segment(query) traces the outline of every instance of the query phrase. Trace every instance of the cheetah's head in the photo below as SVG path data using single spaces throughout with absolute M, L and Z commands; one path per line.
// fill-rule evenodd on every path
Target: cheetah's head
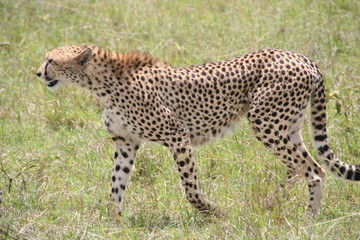
M 76 84 L 81 84 L 85 75 L 84 71 L 88 62 L 92 56 L 92 48 L 87 46 L 69 46 L 57 48 L 45 54 L 45 61 L 40 67 L 37 72 L 37 76 L 41 77 L 41 81 L 45 82 L 48 88 L 54 90 L 58 89 L 62 85 L 71 83 Z

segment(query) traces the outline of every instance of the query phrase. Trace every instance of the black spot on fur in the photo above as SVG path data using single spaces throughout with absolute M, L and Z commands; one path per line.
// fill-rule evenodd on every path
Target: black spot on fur
M 123 171 L 128 174 L 130 171 L 131 170 L 127 167 L 125 167 L 124 166 Z

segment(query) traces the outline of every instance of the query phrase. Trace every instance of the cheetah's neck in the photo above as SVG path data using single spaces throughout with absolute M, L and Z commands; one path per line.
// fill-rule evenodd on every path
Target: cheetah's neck
M 128 52 L 126 53 L 112 52 L 99 47 L 93 47 L 93 56 L 87 67 L 83 82 L 79 84 L 82 88 L 88 89 L 95 96 L 103 101 L 109 101 L 109 98 L 119 95 L 120 88 L 130 80 L 133 73 L 143 70 L 145 68 L 150 68 L 157 66 L 166 65 L 166 64 L 148 53 L 138 52 Z

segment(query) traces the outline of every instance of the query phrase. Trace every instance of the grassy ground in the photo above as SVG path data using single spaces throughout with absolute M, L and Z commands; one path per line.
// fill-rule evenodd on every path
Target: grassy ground
M 116 218 L 109 215 L 111 203 L 108 196 L 112 164 L 112 144 L 101 125 L 101 106 L 86 92 L 68 86 L 53 94 L 34 76 L 47 50 L 63 45 L 90 43 L 118 51 L 138 50 L 147 51 L 173 65 L 180 66 L 224 59 L 266 47 L 282 48 L 303 53 L 316 61 L 324 73 L 329 98 L 328 109 L 328 129 L 333 149 L 343 161 L 354 164 L 359 163 L 360 113 L 360 2 L 355 0 L 312 1 L 281 0 L 173 1 L 168 0 L 130 1 L 64 0 L 60 1 L 14 0 L 0 0 L 0 187 L 3 192 L 3 202 L 0 206 L 0 239 L 7 239 L 360 239 L 360 184 L 338 180 L 328 174 L 321 213 L 314 220 L 306 216 L 307 189 L 304 180 L 282 192 L 278 187 L 285 177 L 283 166 L 249 133 L 246 120 L 232 136 L 195 151 L 204 191 L 229 215 L 223 219 L 209 219 L 197 214 L 186 200 L 171 156 L 165 148 L 146 144 L 139 152 L 134 173 L 125 197 L 123 216 Z M 308 127 L 304 126 L 305 143 L 310 146 Z

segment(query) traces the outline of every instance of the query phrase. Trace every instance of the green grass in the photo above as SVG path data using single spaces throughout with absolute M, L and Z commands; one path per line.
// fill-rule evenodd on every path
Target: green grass
M 317 62 L 325 76 L 328 96 L 328 130 L 333 150 L 344 162 L 359 164 L 360 116 L 360 1 L 354 0 L 312 1 L 281 0 L 173 1 L 168 0 L 130 1 L 64 0 L 60 1 L 14 0 L 0 0 L 0 187 L 3 192 L 3 202 L 0 206 L 0 239 L 7 239 L 360 239 L 360 184 L 338 180 L 328 173 L 321 212 L 314 220 L 306 216 L 307 188 L 304 180 L 282 192 L 278 187 L 285 177 L 284 167 L 249 133 L 246 120 L 233 135 L 205 147 L 196 149 L 196 158 L 199 168 L 203 191 L 227 213 L 227 217 L 222 219 L 207 218 L 197 213 L 186 200 L 171 155 L 165 148 L 150 144 L 142 147 L 137 157 L 136 168 L 126 193 L 122 217 L 111 217 L 111 202 L 108 197 L 112 163 L 112 144 L 101 124 L 102 107 L 87 92 L 67 86 L 55 93 L 50 91 L 36 78 L 35 73 L 47 51 L 62 45 L 91 43 L 116 51 L 140 50 L 149 52 L 172 65 L 180 66 L 224 59 L 267 47 L 283 48 L 305 54 Z M 306 143 L 310 147 L 307 119 L 304 134 Z

